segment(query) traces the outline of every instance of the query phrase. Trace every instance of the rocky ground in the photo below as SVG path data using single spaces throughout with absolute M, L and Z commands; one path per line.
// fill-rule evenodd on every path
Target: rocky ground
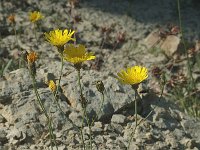
M 57 79 L 59 75 L 60 61 L 58 53 L 55 48 L 45 41 L 43 33 L 56 28 L 76 28 L 77 44 L 85 44 L 88 50 L 94 52 L 97 58 L 94 62 L 89 62 L 84 65 L 84 69 L 81 72 L 85 95 L 89 102 L 87 110 L 89 116 L 99 113 L 98 118 L 92 128 L 93 138 L 93 149 L 103 149 L 123 150 L 127 149 L 129 138 L 135 126 L 134 108 L 132 102 L 135 96 L 131 87 L 120 84 L 115 77 L 118 72 L 125 67 L 136 65 L 145 65 L 150 71 L 154 65 L 161 65 L 174 55 L 175 51 L 168 53 L 168 49 L 161 53 L 151 53 L 148 47 L 151 47 L 152 42 L 147 39 L 149 35 L 160 28 L 164 28 L 169 24 L 178 25 L 177 5 L 175 1 L 169 0 L 163 0 L 157 1 L 151 0 L 131 1 L 133 2 L 118 0 L 82 0 L 76 8 L 70 14 L 70 4 L 65 0 L 56 1 L 54 0 L 43 0 L 39 1 L 29 0 L 26 1 L 2 0 L 0 7 L 0 22 L 1 42 L 0 49 L 1 63 L 11 58 L 17 58 L 20 51 L 32 49 L 39 54 L 39 59 L 37 63 L 37 82 L 38 90 L 41 96 L 46 109 L 51 113 L 53 120 L 54 133 L 58 144 L 59 150 L 82 149 L 81 137 L 77 127 L 81 126 L 82 117 L 81 106 L 79 100 L 77 81 L 77 73 L 71 64 L 65 62 L 61 84 L 62 92 L 59 101 L 64 114 L 52 103 L 53 96 L 45 82 L 50 78 Z M 0 79 L 0 150 L 37 150 L 50 149 L 50 143 L 46 118 L 42 113 L 36 99 L 29 73 L 26 67 L 20 67 L 18 70 L 15 66 L 15 69 L 8 68 Z M 139 108 L 139 120 L 143 118 L 154 108 L 152 114 L 144 121 L 140 125 L 136 130 L 130 146 L 130 150 L 166 150 L 170 149 L 191 150 L 196 150 L 200 149 L 200 121 L 186 114 L 167 97 L 160 98 L 156 91 L 160 92 L 160 88 L 151 75 L 149 75 L 148 81 L 142 85 L 151 90 L 142 96 L 143 98 Z M 199 39 L 200 27 L 198 23 L 200 16 L 198 9 L 198 2 L 194 1 L 186 1 L 183 5 L 183 23 L 188 41 L 195 41 Z M 36 41 L 32 25 L 28 19 L 28 11 L 40 10 L 45 16 L 37 29 L 37 33 L 38 41 Z M 97 113 L 101 102 L 101 94 L 96 90 L 95 82 L 99 80 L 102 80 L 106 89 L 102 112 Z M 18 44 L 16 44 L 15 37 L 12 27 L 6 19 L 10 13 L 16 14 L 16 28 L 18 35 Z M 89 143 L 89 130 L 86 124 L 83 130 L 86 143 Z M 72 26 L 73 22 L 72 16 L 81 16 L 81 21 Z M 105 34 L 103 36 L 102 30 L 110 31 L 108 40 Z

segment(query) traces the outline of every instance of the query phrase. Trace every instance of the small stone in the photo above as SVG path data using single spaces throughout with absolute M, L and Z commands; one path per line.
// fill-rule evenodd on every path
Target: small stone
M 108 131 L 106 132 L 110 131 L 113 132 L 114 130 L 114 128 L 109 124 L 105 124 L 104 127 L 104 131 Z
M 80 127 L 82 123 L 82 118 L 81 114 L 74 111 L 71 113 L 70 112 L 69 119 L 71 120 L 78 126 Z
M 117 123 L 120 124 L 126 123 L 125 122 L 126 117 L 124 115 L 118 114 L 114 114 L 112 117 L 111 122 Z
M 84 127 L 83 129 L 83 133 L 88 134 L 89 134 L 89 127 Z
M 189 148 L 192 149 L 197 145 L 195 141 L 196 140 L 191 139 L 187 139 L 189 140 L 185 143 L 187 145 L 185 146 Z
M 93 133 L 94 134 L 98 134 L 102 132 L 104 130 L 102 129 L 103 128 L 93 127 L 91 129 Z
M 7 141 L 7 136 L 6 138 L 7 134 L 4 129 L 0 129 L 0 142 L 4 142 Z
M 35 145 L 31 145 L 30 148 L 32 150 L 38 149 L 39 148 Z
M 159 41 L 160 40 L 159 33 L 158 31 L 154 31 L 152 32 L 148 35 L 144 41 L 144 44 L 148 49 L 156 45 Z
M 60 146 L 58 146 L 58 150 L 65 150 L 66 148 L 66 146 L 64 145 Z M 54 145 L 53 150 L 57 150 L 56 145 L 55 147 Z M 50 149 L 51 149 L 51 148 L 50 147 Z
M 116 133 L 118 134 L 122 134 L 123 130 L 123 126 L 119 124 L 115 123 L 111 123 L 111 125 Z
M 104 143 L 104 137 L 102 136 L 96 136 L 95 138 L 95 142 L 98 143 Z
M 168 57 L 172 56 L 177 50 L 180 43 L 180 38 L 174 35 L 171 35 L 167 36 L 167 37 L 161 46 L 161 49 L 163 49 L 165 53 Z
M 102 123 L 100 122 L 95 122 L 94 125 L 96 127 L 102 128 Z
M 4 117 L 1 115 L 0 116 L 0 123 L 4 123 L 6 121 Z

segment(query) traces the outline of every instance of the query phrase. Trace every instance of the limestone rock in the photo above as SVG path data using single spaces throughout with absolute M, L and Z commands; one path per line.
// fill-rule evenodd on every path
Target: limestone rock
M 178 49 L 178 47 L 180 43 L 180 38 L 174 35 L 171 35 L 167 36 L 167 37 L 162 44 L 160 48 L 163 50 L 164 50 L 165 54 L 169 57 L 173 56 L 173 55 Z
M 160 38 L 159 33 L 157 30 L 152 32 L 145 38 L 144 43 L 144 44 L 147 48 L 147 49 L 151 48 L 156 45 L 160 42 Z

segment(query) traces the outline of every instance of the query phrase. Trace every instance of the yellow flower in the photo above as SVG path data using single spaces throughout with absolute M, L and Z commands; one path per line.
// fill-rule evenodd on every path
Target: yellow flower
M 32 51 L 27 54 L 27 59 L 28 63 L 32 64 L 33 63 L 37 60 L 37 56 L 36 52 Z
M 85 47 L 85 46 L 80 44 L 80 45 L 75 46 L 72 44 L 68 44 L 70 45 L 67 45 L 64 51 L 63 55 L 65 60 L 74 64 L 79 64 L 85 61 L 95 59 L 96 57 L 92 54 L 94 53 L 89 52 L 91 53 L 86 52 Z
M 56 90 L 56 85 L 53 80 L 50 80 L 49 83 L 49 87 L 52 92 L 55 92 Z
M 40 12 L 36 11 L 32 12 L 31 11 L 29 15 L 29 19 L 32 23 L 36 23 L 35 22 L 42 19 L 43 17 L 43 16 Z
M 118 77 L 118 80 L 124 84 L 126 84 L 135 85 L 140 83 L 146 79 L 147 79 L 148 75 L 148 71 L 147 68 L 139 66 L 132 66 L 134 67 L 129 67 L 125 70 L 120 70 L 122 71 L 117 74 L 118 75 L 117 79 Z
M 71 30 L 68 31 L 67 29 L 63 30 L 56 29 L 56 30 L 51 31 L 48 33 L 44 33 L 46 40 L 53 45 L 56 46 L 60 47 L 61 46 L 65 45 L 68 41 L 73 40 L 71 41 L 75 41 L 74 37 L 73 39 L 72 36 L 73 35 L 75 31 L 71 31 Z

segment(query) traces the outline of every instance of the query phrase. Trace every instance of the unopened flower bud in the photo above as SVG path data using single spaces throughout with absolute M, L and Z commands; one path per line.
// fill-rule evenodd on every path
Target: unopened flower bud
M 7 17 L 9 18 L 7 18 L 10 24 L 11 23 L 15 24 L 15 15 L 13 14 L 9 16 Z
M 36 73 L 36 69 L 35 62 L 37 59 L 37 54 L 33 51 L 29 52 L 30 53 L 26 52 L 25 54 L 26 58 L 25 60 L 27 61 L 29 69 L 30 69 L 31 72 L 35 77 Z
M 52 92 L 55 92 L 57 87 L 56 86 L 55 82 L 52 80 L 50 80 L 49 83 L 49 87 Z
M 30 64 L 34 63 L 37 59 L 37 56 L 36 52 L 32 51 L 29 53 L 28 52 L 27 58 L 27 62 Z
M 99 92 L 102 93 L 103 93 L 103 92 L 105 89 L 104 85 L 102 81 L 97 81 L 96 83 L 96 87 Z

